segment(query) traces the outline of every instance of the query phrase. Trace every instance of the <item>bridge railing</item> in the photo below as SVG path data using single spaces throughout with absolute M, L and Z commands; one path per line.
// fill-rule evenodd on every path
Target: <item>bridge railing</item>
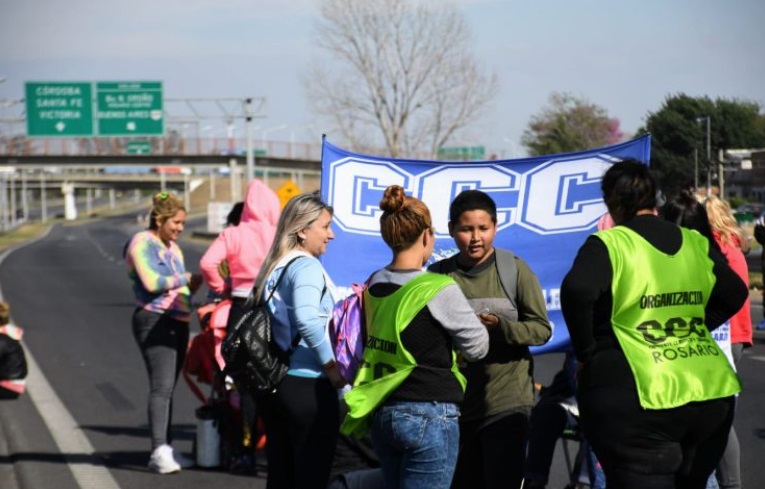
M 71 138 L 31 138 L 23 135 L 9 136 L 0 135 L 0 155 L 25 156 L 50 156 L 66 155 L 70 156 L 99 155 L 106 156 L 132 154 L 173 155 L 244 155 L 246 151 L 246 140 L 241 138 L 223 138 L 183 137 L 172 133 L 163 137 L 93 137 Z M 274 140 L 256 140 L 253 145 L 255 155 L 292 159 L 319 160 L 321 156 L 321 142 L 314 143 Z M 139 153 L 130 142 L 143 141 L 148 143 L 139 148 Z

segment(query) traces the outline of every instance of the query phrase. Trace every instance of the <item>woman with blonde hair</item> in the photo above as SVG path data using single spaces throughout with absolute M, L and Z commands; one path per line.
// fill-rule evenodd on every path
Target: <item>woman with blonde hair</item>
M 371 427 L 373 443 L 380 460 L 386 488 L 450 488 L 456 463 L 459 444 L 458 404 L 463 400 L 466 382 L 458 367 L 456 350 L 460 351 L 464 359 L 472 361 L 485 357 L 489 348 L 488 333 L 454 279 L 449 276 L 424 271 L 423 267 L 432 255 L 435 239 L 430 212 L 421 200 L 405 195 L 403 187 L 392 185 L 386 189 L 379 206 L 383 212 L 380 218 L 381 235 L 394 256 L 389 264 L 372 275 L 364 297 L 364 311 L 368 335 L 362 366 L 357 374 L 353 389 L 344 397 L 350 408 L 342 429 L 346 435 L 362 436 Z
M 160 192 L 154 196 L 149 221 L 149 228 L 132 236 L 125 249 L 125 259 L 136 302 L 132 320 L 133 333 L 143 356 L 149 378 L 150 388 L 148 407 L 152 452 L 149 463 L 149 470 L 161 474 L 174 473 L 191 466 L 193 462 L 171 448 L 172 397 L 178 376 L 183 365 L 189 337 L 189 324 L 191 316 L 190 298 L 202 282 L 201 275 L 186 271 L 182 252 L 176 241 L 184 229 L 186 214 L 183 202 L 176 196 L 167 192 Z
M 333 209 L 322 201 L 317 192 L 295 196 L 286 205 L 279 219 L 274 240 L 263 262 L 255 283 L 255 297 L 267 302 L 272 321 L 273 337 L 276 344 L 289 355 L 289 370 L 274 394 L 256 396 L 256 401 L 261 409 L 268 442 L 266 448 L 268 464 L 267 488 L 272 489 L 309 488 L 323 489 L 327 486 L 339 429 L 339 400 L 337 390 L 345 384 L 336 365 L 327 329 L 327 323 L 334 303 L 332 282 L 318 259 L 326 250 L 328 244 L 334 237 L 331 227 Z
M 747 286 L 749 285 L 748 269 L 745 254 L 750 250 L 746 234 L 738 224 L 727 202 L 715 196 L 711 196 L 705 200 L 705 207 L 713 237 L 730 266 Z M 750 300 L 747 296 L 744 306 L 729 319 L 730 327 L 730 350 L 735 367 L 743 356 L 744 349 L 751 347 L 753 339 L 750 306 Z M 731 427 L 726 448 L 717 470 L 717 476 L 721 489 L 736 488 L 741 488 L 740 465 L 740 446 L 735 429 Z
M 705 202 L 705 207 L 714 239 L 730 266 L 747 286 L 749 285 L 748 269 L 745 254 L 750 250 L 746 234 L 736 221 L 727 202 L 715 196 L 710 196 Z M 750 301 L 748 297 L 742 308 L 730 318 L 731 340 L 734 362 L 738 362 L 742 355 L 744 349 L 752 346 L 752 328 L 750 312 Z

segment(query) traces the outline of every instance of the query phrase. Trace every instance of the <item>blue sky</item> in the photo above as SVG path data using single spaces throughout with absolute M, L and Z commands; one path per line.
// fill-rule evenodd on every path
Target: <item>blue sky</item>
M 464 0 L 456 2 L 472 29 L 473 51 L 480 64 L 499 75 L 500 93 L 484 121 L 463 141 L 455 141 L 455 145 L 485 145 L 488 151 L 507 157 L 523 155 L 518 141 L 531 116 L 544 108 L 551 91 L 570 92 L 606 108 L 628 134 L 642 125 L 648 112 L 658 110 L 666 96 L 684 91 L 689 95 L 748 99 L 765 105 L 765 0 L 645 0 L 639 3 L 616 0 Z M 256 122 L 263 129 L 283 127 L 269 132 L 269 139 L 318 141 L 322 128 L 308 128 L 313 122 L 299 78 L 318 55 L 313 40 L 318 0 L 3 0 L 0 4 L 0 78 L 0 99 L 21 99 L 25 81 L 71 81 L 163 80 L 165 98 L 222 98 L 267 97 L 266 118 Z M 210 135 L 222 137 L 225 131 L 223 121 L 211 121 Z M 14 117 L 21 105 L 0 110 L 0 117 Z M 8 131 L 9 125 L 0 124 L 0 131 Z

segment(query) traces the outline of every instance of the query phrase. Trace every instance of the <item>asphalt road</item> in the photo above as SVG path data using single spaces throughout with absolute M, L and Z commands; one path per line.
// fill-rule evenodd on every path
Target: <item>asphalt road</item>
M 16 401 L 0 403 L 0 488 L 41 489 L 138 489 L 151 488 L 186 489 L 218 487 L 255 489 L 265 487 L 265 478 L 230 474 L 216 470 L 190 469 L 173 476 L 157 476 L 146 471 L 149 443 L 146 416 L 147 376 L 131 332 L 130 319 L 134 302 L 120 254 L 129 235 L 137 230 L 135 215 L 77 225 L 55 226 L 46 238 L 10 253 L 0 265 L 0 283 L 4 298 L 11 303 L 14 320 L 25 329 L 25 346 L 38 367 L 30 374 L 28 394 Z M 741 397 L 736 423 L 741 442 L 744 488 L 757 488 L 765 478 L 765 465 L 759 460 L 765 446 L 765 421 L 761 412 L 765 402 L 765 377 L 762 373 L 765 360 L 765 346 L 759 343 L 747 351 L 739 369 L 746 391 Z M 174 425 L 179 429 L 175 447 L 191 456 L 195 427 L 194 410 L 199 404 L 181 379 L 175 396 Z M 561 354 L 539 356 L 535 363 L 537 382 L 548 383 L 563 361 Z M 195 268 L 205 244 L 181 240 L 188 268 Z M 565 467 L 559 446 L 549 487 L 557 488 L 565 486 Z M 752 308 L 757 321 L 762 317 L 761 305 Z M 192 332 L 198 331 L 198 323 L 192 322 Z M 204 299 L 204 289 L 195 298 Z

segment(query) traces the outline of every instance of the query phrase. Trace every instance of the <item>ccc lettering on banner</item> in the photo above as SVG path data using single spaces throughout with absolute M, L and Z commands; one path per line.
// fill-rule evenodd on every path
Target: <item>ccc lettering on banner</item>
M 604 171 L 619 159 L 604 155 L 579 159 L 550 161 L 522 172 L 497 164 L 486 163 L 454 164 L 435 168 L 415 175 L 394 162 L 364 159 L 359 157 L 343 158 L 329 164 L 329 203 L 334 209 L 334 221 L 344 232 L 373 236 L 379 234 L 379 201 L 386 187 L 392 184 L 400 185 L 410 194 L 425 201 L 431 210 L 438 238 L 448 238 L 447 230 L 449 204 L 456 195 L 467 189 L 479 189 L 492 195 L 497 203 L 498 231 L 516 224 L 540 235 L 573 233 L 590 230 L 593 224 L 605 211 L 599 184 Z

